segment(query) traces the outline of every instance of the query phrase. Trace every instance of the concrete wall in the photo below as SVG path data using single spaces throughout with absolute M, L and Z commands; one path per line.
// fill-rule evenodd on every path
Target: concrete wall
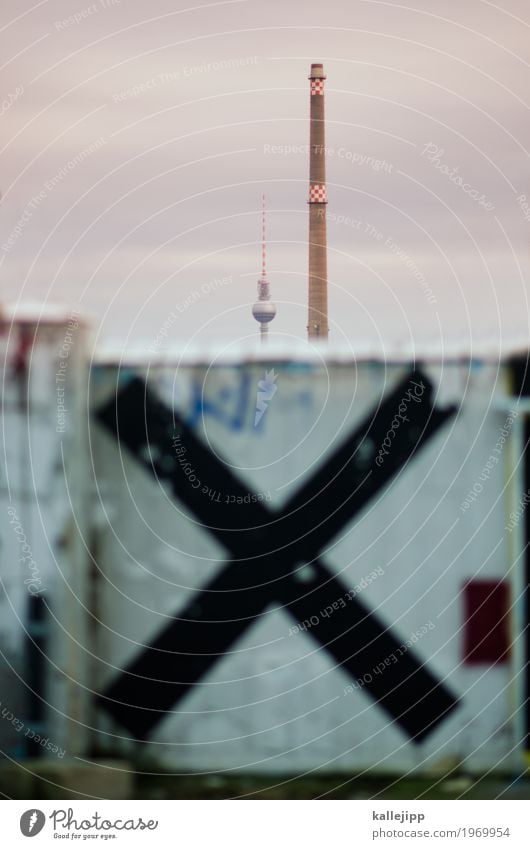
M 88 336 L 76 316 L 65 313 L 42 320 L 5 323 L 0 337 L 4 355 L 2 441 L 4 460 L 0 484 L 0 749 L 7 758 L 88 756 L 95 746 L 109 753 L 143 754 L 177 771 L 231 769 L 260 772 L 425 770 L 462 764 L 471 771 L 515 769 L 521 764 L 523 743 L 524 587 L 524 405 L 512 398 L 508 364 L 472 363 L 407 365 L 305 357 L 289 362 L 283 357 L 188 358 L 154 365 L 105 359 L 88 371 Z M 501 589 L 508 615 L 497 627 L 487 595 L 475 615 L 490 615 L 495 649 L 506 637 L 508 654 L 487 659 L 480 644 L 469 658 L 469 602 L 487 587 Z M 332 467 L 340 445 L 349 445 L 344 464 Z M 297 505 L 296 498 L 314 478 L 316 490 Z M 384 689 L 393 668 L 403 677 Z M 323 543 L 319 528 L 334 526 Z
M 520 532 L 507 529 L 507 510 L 519 501 L 521 481 L 513 472 L 513 447 L 522 417 L 513 407 L 505 365 L 422 365 L 422 374 L 432 383 L 435 412 L 455 407 L 438 429 L 351 521 L 347 521 L 319 554 L 326 570 L 392 633 L 393 637 L 459 701 L 421 742 L 414 742 L 371 695 L 368 687 L 353 678 L 315 637 L 324 618 L 346 617 L 349 602 L 325 616 L 318 591 L 310 609 L 314 618 L 300 625 L 281 601 L 270 603 L 194 685 L 179 693 L 170 711 L 154 717 L 142 751 L 176 770 L 236 769 L 269 772 L 309 770 L 409 770 L 463 763 L 471 770 L 512 768 L 520 763 L 521 729 L 518 725 L 517 650 L 499 663 L 464 663 L 465 630 L 464 585 L 469 581 L 502 581 L 508 591 L 508 607 L 516 602 L 520 577 Z M 231 559 L 226 547 L 203 517 L 209 512 L 214 529 L 220 504 L 235 494 L 223 489 L 215 468 L 219 458 L 247 493 L 261 495 L 268 510 L 279 510 L 327 461 L 335 449 L 411 373 L 407 365 L 267 361 L 210 365 L 207 361 L 118 371 L 112 363 L 99 366 L 95 383 L 92 449 L 99 504 L 98 559 L 100 569 L 97 691 L 106 693 L 120 678 L 120 670 L 134 663 L 166 628 L 183 616 L 202 618 L 200 592 L 217 580 Z M 186 485 L 194 488 L 200 478 L 198 510 L 190 509 L 187 492 L 180 499 L 165 479 L 160 455 L 176 453 L 170 426 L 140 457 L 127 447 L 127 432 L 144 427 L 142 403 L 122 417 L 123 435 L 119 451 L 116 435 L 94 415 L 135 381 L 147 379 L 152 394 L 177 414 L 214 456 L 209 472 L 190 474 Z M 102 746 L 127 751 L 135 734 L 120 719 L 120 688 L 113 690 L 114 712 L 101 708 L 97 721 Z M 183 655 L 196 647 L 176 642 L 164 668 L 168 678 L 178 682 Z M 313 591 L 314 568 L 301 561 L 293 571 L 302 595 Z M 275 543 L 272 525 L 257 544 L 257 559 Z M 294 517 L 302 534 L 315 517 L 307 507 Z M 390 461 L 371 440 L 366 471 L 373 469 L 376 455 Z M 352 634 L 351 652 L 366 651 Z M 516 616 L 505 623 L 512 642 Z M 139 683 L 144 690 L 152 687 L 149 673 Z M 413 425 L 401 420 L 396 427 L 409 430 Z M 416 403 L 408 399 L 411 418 Z
M 87 631 L 88 572 L 87 541 L 89 487 L 86 430 L 86 389 L 87 367 L 86 330 L 76 314 L 67 312 L 25 321 L 5 322 L 1 325 L 2 369 L 2 471 L 0 481 L 0 649 L 2 656 L 0 679 L 1 716 L 0 727 L 0 750 L 7 757 L 41 756 L 60 757 L 86 752 L 88 747 L 89 663 Z

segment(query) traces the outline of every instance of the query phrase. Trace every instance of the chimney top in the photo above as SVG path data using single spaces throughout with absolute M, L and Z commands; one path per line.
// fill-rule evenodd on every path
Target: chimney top
M 322 63 L 312 63 L 311 66 L 311 70 L 310 74 L 309 79 L 315 78 L 320 79 L 325 79 L 324 69 Z

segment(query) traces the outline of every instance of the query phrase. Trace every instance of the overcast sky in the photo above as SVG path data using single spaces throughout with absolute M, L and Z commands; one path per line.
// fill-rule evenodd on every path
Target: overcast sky
M 326 72 L 330 339 L 386 345 L 429 339 L 438 345 L 453 340 L 528 336 L 528 248 L 530 232 L 530 63 L 530 9 L 527 0 L 504 0 L 503 5 L 477 0 L 456 3 L 317 0 L 232 0 L 205 4 L 171 0 L 97 0 L 92 5 L 81 0 L 2 0 L 0 39 L 2 61 L 0 270 L 3 301 L 62 302 L 92 314 L 101 338 L 158 345 L 205 338 L 241 339 L 258 332 L 251 314 L 260 262 L 260 197 L 267 193 L 269 276 L 278 311 L 272 331 L 303 339 L 306 332 L 307 273 L 308 75 L 310 62 L 323 61 Z M 172 325 L 164 342 L 158 334 L 171 314 Z

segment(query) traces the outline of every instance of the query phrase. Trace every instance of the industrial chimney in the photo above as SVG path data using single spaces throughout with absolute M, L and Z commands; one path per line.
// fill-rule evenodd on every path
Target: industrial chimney
M 308 339 L 328 339 L 327 277 L 326 194 L 325 159 L 325 135 L 324 94 L 325 76 L 322 64 L 311 64 L 310 83 L 310 165 L 309 208 L 309 280 L 308 303 Z

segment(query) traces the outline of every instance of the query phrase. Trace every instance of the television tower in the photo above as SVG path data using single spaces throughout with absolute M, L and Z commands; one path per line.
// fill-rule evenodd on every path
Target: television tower
M 270 285 L 267 279 L 266 270 L 266 217 L 265 194 L 262 197 L 262 261 L 261 276 L 257 283 L 258 299 L 254 304 L 252 308 L 252 313 L 254 317 L 260 324 L 260 334 L 262 343 L 266 342 L 268 334 L 268 326 L 276 314 L 276 306 L 270 299 Z
M 327 201 L 325 167 L 325 134 L 324 89 L 325 78 L 323 64 L 311 64 L 310 81 L 310 135 L 309 216 L 309 276 L 308 307 L 308 339 L 328 339 L 327 255 L 326 210 Z

